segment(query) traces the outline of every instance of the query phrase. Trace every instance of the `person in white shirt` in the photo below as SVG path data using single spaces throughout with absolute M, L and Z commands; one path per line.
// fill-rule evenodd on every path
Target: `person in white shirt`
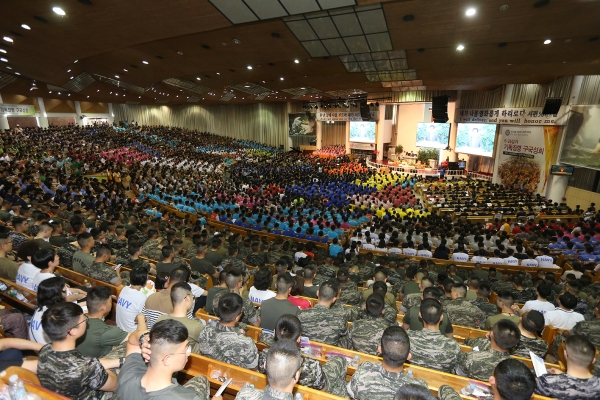
M 485 250 L 481 249 L 476 254 L 478 255 L 474 255 L 471 259 L 471 262 L 486 263 L 488 262 L 488 259 L 482 255 L 485 254 Z
M 19 266 L 16 281 L 17 284 L 30 290 L 33 290 L 33 281 L 35 276 L 40 270 L 35 266 L 31 262 L 33 256 L 40 248 L 39 244 L 31 239 L 21 245 L 17 253 L 18 259 L 27 260 Z
M 503 259 L 505 265 L 517 265 L 519 264 L 519 260 L 515 257 L 513 256 L 514 252 L 514 250 L 509 248 L 507 251 L 508 257 Z
M 408 242 L 408 247 L 404 248 L 403 250 L 403 254 L 409 256 L 416 256 L 417 252 L 413 247 L 413 242 Z
M 429 244 L 426 244 L 422 250 L 418 250 L 417 252 L 417 256 L 421 257 L 432 258 L 432 251 L 431 253 Z
M 537 267 L 538 265 L 538 261 L 534 259 L 534 254 L 532 250 L 529 250 L 526 252 L 529 258 L 527 259 L 523 259 L 521 262 L 521 266 Z
M 67 288 L 62 278 L 58 277 L 54 277 L 45 280 L 40 283 L 37 294 L 37 307 L 30 322 L 29 331 L 29 340 L 39 343 L 45 344 L 49 343 L 49 339 L 43 330 L 41 322 L 42 316 L 47 309 L 49 307 L 55 304 L 61 303 L 66 301 L 66 296 Z
M 41 282 L 47 279 L 55 277 L 54 270 L 59 264 L 60 260 L 54 249 L 39 249 L 32 257 L 32 263 L 39 272 L 33 277 L 33 291 L 37 292 Z M 66 289 L 66 301 L 71 302 L 75 302 L 87 296 L 85 291 L 78 289 L 71 289 L 67 284 Z
M 553 258 L 549 255 L 549 249 L 547 248 L 543 248 L 538 251 L 538 255 L 535 259 L 538 263 L 539 268 L 540 267 L 547 268 L 551 268 L 554 266 L 554 262 Z
M 249 289 L 249 298 L 252 302 L 261 304 L 266 300 L 275 297 L 276 293 L 268 289 L 272 283 L 272 271 L 268 268 L 263 268 L 255 273 L 253 286 Z
M 570 330 L 579 322 L 584 320 L 584 316 L 572 310 L 577 306 L 577 299 L 573 294 L 566 292 L 559 296 L 557 300 L 558 306 L 554 311 L 548 311 L 544 314 L 545 324 L 547 326 L 552 325 L 554 328 L 564 330 Z
M 488 259 L 488 263 L 496 265 L 504 265 L 504 258 L 503 260 L 500 256 L 500 251 L 499 249 L 495 249 L 494 252 L 494 257 L 492 257 Z
M 371 243 L 372 241 L 372 240 L 371 236 L 366 236 L 366 243 L 362 244 L 362 249 L 369 250 L 375 250 L 375 246 Z
M 136 321 L 137 315 L 142 313 L 147 297 L 141 290 L 145 285 L 147 281 L 147 270 L 143 268 L 139 267 L 133 269 L 130 274 L 130 285 L 123 288 L 120 292 L 116 307 L 116 323 L 119 328 L 127 332 L 134 332 L 138 327 Z
M 549 311 L 554 311 L 556 307 L 545 299 L 550 295 L 552 290 L 551 287 L 544 283 L 540 283 L 536 288 L 537 292 L 537 300 L 531 300 L 526 302 L 522 309 L 519 310 L 517 304 L 513 305 L 513 309 L 519 314 L 530 310 L 534 310 L 544 314 Z
M 469 261 L 469 257 L 463 246 L 459 246 L 457 250 L 458 251 L 453 252 L 451 259 L 452 261 L 467 262 Z

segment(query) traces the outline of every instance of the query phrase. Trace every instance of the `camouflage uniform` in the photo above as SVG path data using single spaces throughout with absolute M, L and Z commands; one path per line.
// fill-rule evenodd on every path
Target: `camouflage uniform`
M 59 257 L 60 262 L 60 266 L 69 269 L 73 270 L 72 260 L 73 256 L 76 252 L 80 250 L 78 247 L 71 243 L 66 243 L 57 249 L 57 253 Z
M 258 320 L 259 316 L 258 312 L 251 301 L 247 298 L 242 297 L 243 303 L 243 314 L 242 318 L 240 322 L 247 324 L 256 322 Z M 229 290 L 224 290 L 219 292 L 214 296 L 212 304 L 212 308 L 214 313 L 218 316 L 218 304 L 221 297 L 225 294 L 230 292 L 235 293 L 239 295 L 239 292 L 234 290 L 228 291 Z
M 266 263 L 269 264 L 273 264 L 273 265 L 284 255 L 282 252 L 278 251 L 270 251 L 266 253 Z
M 594 319 L 590 321 L 580 321 L 571 329 L 570 333 L 573 335 L 581 335 L 587 338 L 596 348 L 596 349 L 600 349 L 600 319 Z M 560 344 L 566 341 L 565 337 L 561 335 L 556 335 L 552 345 L 552 354 L 558 358 L 558 351 Z
M 518 290 L 514 289 L 512 292 L 514 297 L 514 301 L 517 303 L 524 303 L 528 301 L 537 299 L 537 291 L 535 287 L 527 287 L 522 290 Z
M 39 225 L 37 225 L 33 224 L 32 226 L 31 224 L 27 233 L 28 236 L 35 237 L 39 231 Z
M 587 311 L 587 302 L 581 298 L 579 297 L 577 297 L 577 304 L 573 311 L 585 316 L 585 315 Z
M 510 350 L 510 354 L 516 356 L 527 358 L 531 357 L 529 353 L 531 351 L 535 354 L 543 358 L 544 358 L 548 350 L 548 344 L 543 340 L 539 338 L 530 338 L 526 337 L 521 334 L 520 341 L 516 347 Z M 487 351 L 490 347 L 490 340 L 484 337 L 478 338 L 468 338 L 463 341 L 465 345 L 473 347 L 478 347 L 480 351 Z
M 403 279 L 396 282 L 390 291 L 395 296 L 398 294 L 396 293 L 401 293 L 404 287 L 404 285 L 410 280 Z
M 120 240 L 113 236 L 108 236 L 107 234 L 106 238 L 106 242 L 109 247 L 114 251 L 123 248 L 127 248 L 128 243 L 127 240 Z
M 67 352 L 57 352 L 53 351 L 50 344 L 43 346 L 40 352 L 38 362 L 38 369 L 37 374 L 42 386 L 48 389 L 68 397 L 86 400 L 93 400 L 100 399 L 104 393 L 98 389 L 103 386 L 109 378 L 108 373 L 97 358 L 87 357 L 75 350 Z
M 238 269 L 242 272 L 243 276 L 247 276 L 248 272 L 248 270 L 245 263 L 241 260 L 237 259 L 238 258 L 228 256 L 222 260 L 221 265 L 224 268 L 229 265 L 231 265 Z
M 486 300 L 481 298 L 475 298 L 477 299 L 469 300 L 469 302 L 479 308 L 485 315 L 484 321 L 490 316 L 496 315 L 498 311 L 497 305 L 489 303 L 490 302 Z
M 193 244 L 187 248 L 186 253 L 188 256 L 188 258 L 191 258 L 196 256 L 197 254 L 197 246 Z
M 406 384 L 414 384 L 421 385 L 427 388 L 428 386 L 425 380 L 417 378 L 412 378 L 400 372 L 390 372 L 384 369 L 382 364 L 365 361 L 361 364 L 353 375 L 351 380 L 348 384 L 348 390 L 350 397 L 356 400 L 386 400 L 393 399 L 395 394 L 400 387 Z
M 493 292 L 498 293 L 505 290 L 512 291 L 513 291 L 514 287 L 512 283 L 513 282 L 508 281 L 500 280 L 493 284 L 491 288 Z
M 361 309 L 355 306 L 343 304 L 338 300 L 330 306 L 330 310 L 336 313 L 346 320 L 347 322 L 351 322 L 355 321 L 360 318 Z
M 238 254 L 237 258 L 241 261 L 246 258 L 247 258 L 248 255 L 252 254 L 252 249 L 242 245 L 240 246 L 238 246 Z
M 474 351 L 460 354 L 458 366 L 462 375 L 465 375 L 471 378 L 483 381 L 487 381 L 492 374 L 497 364 L 511 356 L 508 352 L 501 352 L 491 349 L 478 352 Z
M 299 311 L 298 317 L 302 326 L 302 331 L 305 336 L 309 337 L 310 340 L 341 347 L 349 348 L 350 344 L 348 338 L 348 333 L 346 320 L 337 312 L 317 303 L 313 308 Z
M 259 254 L 251 254 L 246 257 L 246 262 L 249 266 L 260 267 L 264 266 L 265 264 L 265 258 Z
M 216 328 L 212 326 L 207 326 L 202 330 L 198 340 L 200 353 L 201 355 L 241 367 L 251 369 L 255 368 L 258 364 L 258 351 L 254 342 L 251 338 L 244 335 L 243 331 L 238 328 L 228 327 L 217 324 Z
M 267 385 L 264 390 L 260 390 L 250 386 L 246 386 L 241 389 L 236 396 L 235 399 L 240 400 L 294 400 L 294 393 L 281 392 L 274 389 Z
M 537 383 L 535 393 L 546 396 L 563 400 L 573 400 L 598 399 L 600 396 L 600 377 L 594 376 L 588 379 L 579 379 L 571 376 L 565 373 L 556 375 L 550 374 L 543 375 L 537 378 Z
M 150 247 L 145 255 L 143 250 L 141 255 L 151 260 L 158 261 L 162 260 L 163 256 L 162 255 L 162 249 L 157 246 L 153 247 Z
M 458 357 L 461 352 L 459 345 L 455 340 L 441 334 L 439 330 L 433 331 L 428 329 L 418 330 L 408 330 L 407 333 L 410 339 L 410 344 L 412 357 L 410 363 L 449 373 L 453 373 L 455 368 L 458 363 Z
M 354 350 L 364 353 L 375 355 L 379 354 L 377 350 L 384 330 L 391 325 L 383 317 L 375 318 L 371 316 L 368 316 L 355 322 L 350 326 L 349 334 Z
M 142 253 L 141 255 L 147 258 L 151 258 L 150 253 L 156 252 L 154 251 L 158 249 L 159 244 L 158 239 L 153 239 L 143 244 L 142 249 Z
M 340 298 L 337 300 L 343 304 L 348 304 L 358 306 L 361 304 L 361 292 L 359 292 L 357 287 L 355 283 L 349 280 L 348 282 L 340 285 L 341 291 Z
M 422 293 L 412 293 L 414 294 L 409 294 L 404 297 L 402 303 L 402 307 L 406 310 L 408 310 L 413 307 L 419 307 L 421 303 L 422 299 Z
M 317 275 L 316 273 L 315 279 L 319 284 L 329 279 L 335 278 L 337 275 L 337 268 L 333 266 L 329 266 L 324 264 L 317 268 Z
M 189 268 L 189 264 L 178 254 L 177 254 L 173 257 L 172 264 L 176 265 L 176 268 L 184 267 L 185 268 Z M 163 258 L 161 255 L 161 262 Z
M 325 386 L 325 378 L 320 364 L 317 359 L 306 357 L 308 356 L 302 356 L 302 368 L 298 384 L 320 390 Z M 260 352 L 258 362 L 258 372 L 265 374 L 266 372 L 266 362 L 269 349 L 266 348 Z
M 362 281 L 365 281 L 372 278 L 374 273 L 374 269 L 365 264 L 366 265 L 359 265 L 359 271 L 358 275 L 359 275 Z
M 85 275 L 95 279 L 109 283 L 116 278 L 120 278 L 112 267 L 105 263 L 98 262 L 94 262 L 88 267 L 84 265 L 84 271 Z
M 462 400 L 463 397 L 453 388 L 447 385 L 443 385 L 439 387 L 438 392 L 438 399 L 441 400 Z
M 115 253 L 115 263 L 119 264 L 126 265 L 130 262 L 131 258 L 127 248 L 121 248 L 123 249 L 118 249 Z
M 447 313 L 450 319 L 450 322 L 454 325 L 461 325 L 476 328 L 485 320 L 485 316 L 484 312 L 463 298 L 459 298 L 450 301 L 444 305 L 444 309 Z
M 389 325 L 387 326 L 396 326 L 398 325 L 397 318 L 397 311 L 393 308 L 390 306 L 386 304 L 384 304 L 384 313 L 382 318 L 386 320 L 387 321 Z M 367 313 L 364 307 L 360 307 L 358 314 L 358 319 L 362 319 L 367 318 Z

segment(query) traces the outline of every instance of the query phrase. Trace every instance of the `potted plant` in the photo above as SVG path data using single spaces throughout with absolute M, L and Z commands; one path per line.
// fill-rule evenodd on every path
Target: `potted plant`
M 403 152 L 403 146 L 400 144 L 398 144 L 395 148 L 395 154 L 398 155 L 402 154 Z

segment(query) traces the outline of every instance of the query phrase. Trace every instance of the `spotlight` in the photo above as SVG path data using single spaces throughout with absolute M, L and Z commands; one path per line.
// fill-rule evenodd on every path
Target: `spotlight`
M 58 7 L 53 7 L 52 10 L 58 15 L 62 16 L 66 15 L 65 11 L 62 8 Z
M 457 48 L 458 51 L 462 51 L 465 47 L 464 45 L 460 44 Z

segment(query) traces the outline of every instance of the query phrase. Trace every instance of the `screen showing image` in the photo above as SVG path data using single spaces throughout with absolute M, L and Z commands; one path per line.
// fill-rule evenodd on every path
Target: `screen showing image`
M 352 121 L 350 124 L 350 141 L 354 142 L 375 143 L 376 133 L 376 122 L 356 122 Z
M 316 114 L 307 112 L 303 113 L 289 114 L 289 122 L 288 126 L 289 132 L 289 136 L 316 136 Z
M 458 126 L 455 152 L 459 153 L 470 154 L 488 157 L 492 157 L 493 155 L 497 124 L 491 124 L 459 123 Z
M 448 145 L 450 130 L 450 123 L 418 123 L 416 138 L 416 147 L 440 148 L 438 149 L 446 148 Z
M 458 164 L 458 168 L 461 169 L 466 169 L 466 161 L 459 161 Z
M 569 176 L 573 175 L 574 170 L 573 166 L 553 165 L 551 167 L 551 172 L 549 172 L 553 175 L 562 175 Z

